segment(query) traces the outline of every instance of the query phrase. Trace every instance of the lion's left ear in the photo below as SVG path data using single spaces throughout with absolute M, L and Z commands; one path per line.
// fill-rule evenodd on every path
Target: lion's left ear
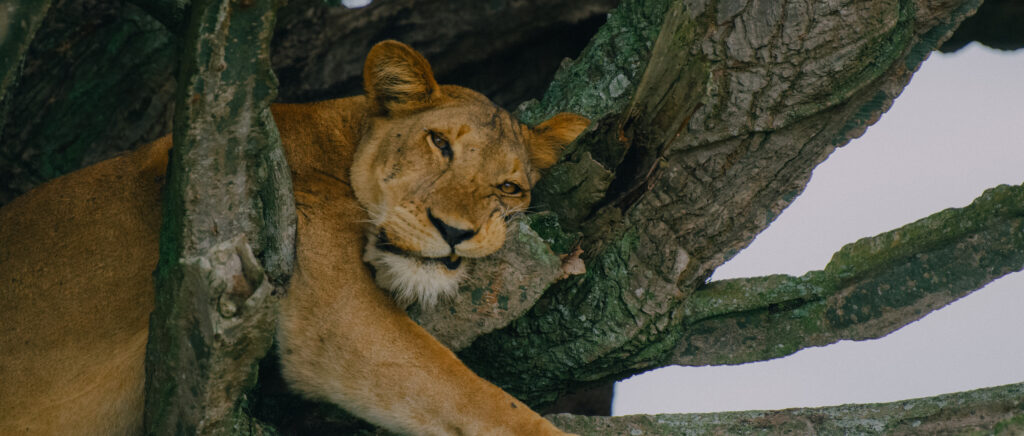
M 364 66 L 363 77 L 365 90 L 369 98 L 377 102 L 380 108 L 388 113 L 418 110 L 435 102 L 439 99 L 441 92 L 427 60 L 412 48 L 398 41 L 387 40 L 374 45 L 368 54 Z
M 549 168 L 557 162 L 563 148 L 574 140 L 590 123 L 589 119 L 573 113 L 560 113 L 532 128 L 532 136 L 529 146 L 531 163 L 535 168 L 542 169 Z

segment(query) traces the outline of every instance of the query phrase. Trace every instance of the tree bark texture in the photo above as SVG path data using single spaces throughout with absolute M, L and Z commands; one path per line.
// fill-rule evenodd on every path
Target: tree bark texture
M 3 104 L 16 110 L 0 111 L 0 205 L 7 202 L 41 182 L 150 141 L 169 132 L 173 110 L 177 35 L 184 17 L 184 1 L 55 0 L 20 2 L 8 1 L 9 21 L 32 10 L 25 23 L 41 22 L 36 38 L 9 37 L 3 47 L 32 42 L 20 55 L 0 56 L 0 72 L 10 89 L 0 88 Z M 372 43 L 389 37 L 410 43 L 429 57 L 441 82 L 461 84 L 482 91 L 500 105 L 511 107 L 543 93 L 563 58 L 576 56 L 601 24 L 617 0 L 542 0 L 503 2 L 405 0 L 372 2 L 370 6 L 356 10 L 326 6 L 319 0 L 294 0 L 280 11 L 272 52 L 275 71 L 280 79 L 280 98 L 289 101 L 317 100 L 360 93 L 359 75 L 364 54 Z M 992 46 L 1008 48 L 1024 45 L 1018 26 L 1005 26 L 1021 13 L 1015 1 L 988 0 L 978 14 L 992 17 L 959 32 L 943 50 L 953 50 L 974 39 L 988 40 L 986 34 L 1006 29 Z M 11 26 L 8 35 L 16 35 L 17 26 Z
M 506 106 L 540 95 L 518 107 L 518 116 L 531 125 L 561 111 L 578 112 L 596 121 L 535 188 L 535 209 L 543 211 L 514 221 L 508 245 L 494 259 L 482 262 L 458 299 L 434 312 L 411 314 L 478 372 L 534 406 L 543 407 L 568 389 L 585 388 L 666 364 L 719 364 L 764 360 L 837 340 L 879 337 L 1021 266 L 1021 186 L 992 188 L 967 208 L 949 211 L 843 248 L 825 269 L 800 277 L 774 276 L 705 283 L 712 271 L 752 241 L 804 188 L 815 165 L 860 134 L 888 108 L 926 56 L 978 7 L 980 0 L 854 0 L 842 2 L 741 0 L 625 0 L 607 16 L 615 1 L 433 2 L 425 0 L 379 1 L 358 10 L 326 7 L 317 0 L 299 0 L 280 10 L 271 51 L 272 2 L 194 2 L 188 15 L 175 0 L 134 5 L 110 0 L 56 1 L 24 54 L 22 75 L 3 97 L 8 110 L 0 136 L 0 204 L 33 185 L 167 132 L 174 112 L 175 143 L 161 245 L 160 287 L 150 346 L 150 428 L 187 428 L 214 433 L 259 424 L 240 412 L 255 361 L 268 347 L 273 316 L 250 316 L 273 305 L 274 291 L 290 269 L 290 188 L 268 107 L 276 87 L 268 60 L 281 79 L 281 99 L 294 101 L 357 94 L 362 57 L 373 41 L 392 37 L 412 44 L 430 59 L 441 81 L 475 87 Z M 194 374 L 210 378 L 176 379 L 174 374 Z M 241 318 L 256 321 L 253 327 L 238 327 Z M 337 428 L 306 422 L 303 428 Z M 156 350 L 167 363 L 155 366 Z
M 15 86 L 3 98 L 9 109 L 0 120 L 0 205 L 40 183 L 169 133 L 177 56 L 173 37 L 155 20 L 136 8 L 113 1 L 82 1 L 56 0 L 24 56 L 24 66 Z M 27 6 L 37 2 L 18 2 Z
M 7 101 L 12 109 L 0 121 L 0 205 L 42 182 L 170 133 L 176 78 L 175 74 L 185 1 L 56 0 L 43 19 L 43 11 L 32 16 L 43 21 L 23 58 L 25 66 Z M 286 101 L 320 100 L 361 93 L 361 67 L 371 44 L 388 37 L 409 43 L 427 55 L 440 82 L 466 85 L 484 92 L 500 105 L 511 106 L 542 93 L 563 58 L 577 55 L 617 0 L 545 0 L 482 2 L 475 0 L 434 1 L 430 0 L 377 1 L 360 10 L 326 6 L 321 0 L 294 0 L 281 9 L 272 44 L 272 65 L 280 80 L 280 99 Z M 17 74 L 18 69 L 7 66 L 5 57 L 0 59 L 3 74 Z M 47 2 L 16 2 L 25 5 Z
M 562 68 L 542 101 L 521 111 L 522 118 L 533 121 L 560 110 L 578 111 L 599 122 L 540 183 L 536 200 L 557 214 L 562 229 L 580 232 L 587 274 L 555 283 L 529 312 L 503 329 L 480 338 L 460 354 L 478 372 L 534 405 L 543 406 L 570 386 L 613 380 L 664 364 L 688 333 L 686 303 L 714 269 L 745 246 L 803 190 L 813 168 L 833 150 L 859 135 L 887 109 L 926 55 L 977 7 L 977 2 L 857 2 L 829 5 L 818 2 L 698 2 L 624 1 L 576 62 Z M 921 316 L 905 314 L 886 317 L 900 326 Z M 746 361 L 777 357 L 749 354 Z M 874 293 L 888 299 L 897 293 Z
M 785 356 L 803 348 L 826 345 L 845 339 L 860 340 L 879 338 L 982 287 L 1001 276 L 1024 268 L 1024 186 L 1003 185 L 986 191 L 969 206 L 943 211 L 895 230 L 849 244 L 836 253 L 824 270 L 809 272 L 800 278 L 784 275 L 717 281 L 696 290 L 684 305 L 684 314 L 677 324 L 684 334 L 663 363 L 686 365 L 710 365 L 733 364 Z
M 754 435 L 777 434 L 814 435 L 974 435 L 979 434 L 1002 435 L 1016 435 L 1024 432 L 1024 384 L 1009 385 L 933 397 L 878 404 L 847 405 L 830 407 L 791 409 L 779 411 L 754 411 L 690 414 L 637 415 L 610 418 L 578 416 L 563 414 L 547 417 L 561 428 L 583 435 Z
M 16 0 L 2 0 L 0 4 L 0 120 L 5 119 L 10 108 L 10 100 L 8 93 L 20 76 L 26 53 L 50 6 L 52 0 L 46 0 L 34 2 L 20 2 Z M 0 122 L 0 138 L 3 133 L 3 126 Z
M 257 363 L 271 347 L 276 319 L 276 303 L 294 263 L 295 214 L 290 175 L 270 109 L 278 85 L 269 65 L 269 45 L 278 6 L 277 0 L 259 0 L 243 4 L 226 0 L 193 1 L 181 46 L 174 140 L 167 181 L 156 283 L 156 308 L 151 316 L 146 361 L 146 404 L 145 423 L 148 434 L 234 434 L 270 431 L 246 415 L 246 392 L 256 384 Z

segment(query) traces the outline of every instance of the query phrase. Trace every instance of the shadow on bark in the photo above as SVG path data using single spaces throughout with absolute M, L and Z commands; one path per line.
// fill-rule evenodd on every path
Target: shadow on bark
M 747 245 L 803 190 L 814 167 L 877 120 L 903 89 L 921 62 L 981 3 L 976 0 L 933 2 L 922 0 L 859 1 L 845 4 L 682 0 L 626 0 L 610 13 L 613 1 L 439 2 L 403 0 L 352 10 L 302 0 L 279 11 L 271 58 L 287 101 L 356 94 L 363 55 L 373 40 L 396 38 L 412 44 L 431 59 L 439 78 L 481 89 L 530 124 L 563 110 L 583 114 L 596 122 L 536 187 L 535 208 L 542 211 L 515 222 L 508 246 L 465 289 L 461 297 L 436 313 L 412 313 L 478 372 L 534 406 L 550 405 L 564 391 L 592 386 L 664 364 L 723 364 L 766 359 L 844 338 L 861 339 L 883 335 L 1021 266 L 1021 187 L 994 187 L 966 209 L 950 210 L 842 249 L 825 270 L 799 277 L 775 276 L 705 283 L 715 269 Z M 169 2 L 129 4 L 107 0 L 57 1 L 32 12 L 13 52 L 18 58 L 3 65 L 2 99 L 5 110 L 0 140 L 0 204 L 33 185 L 167 132 L 177 111 L 176 141 L 202 142 L 185 134 L 206 109 L 189 105 L 186 96 L 246 95 L 260 140 L 277 138 L 265 109 L 276 90 L 268 64 L 254 67 L 259 79 L 227 90 L 196 87 L 190 68 L 210 60 L 207 49 L 188 48 L 198 32 L 218 34 L 193 27 L 200 14 L 187 15 Z M 257 188 L 204 205 L 171 199 L 166 214 L 161 283 L 191 286 L 217 268 L 245 279 L 253 296 L 287 277 L 287 229 L 284 181 L 251 177 Z M 272 422 L 283 432 L 310 432 L 354 424 L 335 408 L 296 400 L 281 389 L 268 356 L 254 398 L 245 393 L 253 375 L 234 382 L 227 427 L 250 421 L 247 412 Z M 169 327 L 165 338 L 180 356 L 197 355 L 181 334 L 194 309 L 219 322 L 236 314 L 213 293 L 207 306 L 157 312 Z M 803 424 L 822 430 L 828 411 L 725 413 L 721 418 L 781 429 Z M 217 151 L 190 151 L 188 142 L 176 143 L 176 165 L 203 167 Z M 197 213 L 236 218 L 220 229 L 224 240 L 206 239 L 214 232 L 188 224 Z M 247 161 L 279 172 L 272 145 L 246 155 Z M 247 144 L 252 137 L 231 137 L 230 116 L 223 126 L 202 126 L 226 143 Z M 185 362 L 158 370 L 207 376 L 207 363 Z M 203 390 L 152 381 L 153 392 L 194 394 Z M 190 186 L 183 169 L 171 167 L 171 193 Z M 203 82 L 232 84 L 249 76 L 232 71 Z M 266 341 L 241 355 L 249 368 L 270 343 Z M 1003 389 L 1011 408 L 1019 416 L 1019 386 Z M 994 413 L 1002 428 L 1019 428 L 1020 418 Z M 257 45 L 267 54 L 271 29 L 262 28 Z M 589 421 L 579 418 L 555 417 L 570 429 Z M 232 202 L 250 203 L 228 214 L 215 209 Z M 568 263 L 581 260 L 587 269 L 566 273 Z M 961 394 L 983 407 L 988 395 Z M 932 426 L 959 412 L 933 414 Z M 180 61 L 187 68 L 178 77 L 172 73 Z M 151 422 L 164 422 L 154 406 Z M 702 417 L 678 425 L 697 426 Z

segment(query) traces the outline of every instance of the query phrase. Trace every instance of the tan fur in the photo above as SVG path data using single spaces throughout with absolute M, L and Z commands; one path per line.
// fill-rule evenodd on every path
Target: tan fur
M 504 215 L 525 208 L 539 167 L 553 164 L 557 151 L 587 124 L 576 115 L 556 115 L 544 129 L 530 130 L 472 90 L 437 85 L 426 61 L 412 49 L 391 40 L 374 47 L 367 59 L 367 96 L 298 105 L 274 105 L 273 111 L 292 171 L 298 215 L 297 268 L 281 305 L 278 335 L 284 376 L 293 388 L 309 397 L 331 401 L 378 425 L 407 434 L 562 434 L 556 428 L 511 396 L 477 376 L 401 311 L 375 283 L 374 274 L 362 261 L 365 246 L 421 268 L 410 274 L 382 264 L 376 268 L 419 284 L 424 288 L 397 298 L 429 302 L 447 291 L 434 282 L 462 276 L 465 264 L 451 270 L 430 257 L 478 257 L 492 253 L 504 243 Z M 137 434 L 141 428 L 144 350 L 152 301 L 152 273 L 157 259 L 162 185 L 171 139 L 163 138 L 140 149 L 51 181 L 0 209 L 0 434 L 105 435 Z M 436 220 L 477 234 L 451 247 L 441 236 L 427 212 Z M 428 140 L 430 129 L 450 140 L 451 160 Z M 383 231 L 397 253 L 379 250 L 377 237 Z M 500 191 L 505 181 L 517 183 L 524 191 L 514 196 Z

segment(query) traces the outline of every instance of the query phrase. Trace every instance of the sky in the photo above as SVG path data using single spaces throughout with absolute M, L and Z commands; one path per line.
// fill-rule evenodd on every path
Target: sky
M 346 7 L 351 8 L 357 8 L 367 6 L 373 0 L 342 0 L 342 4 Z
M 1002 52 L 974 44 L 952 54 L 932 53 L 888 112 L 861 137 L 840 148 L 816 169 L 804 193 L 746 249 L 716 271 L 712 279 L 759 276 L 776 273 L 798 275 L 823 268 L 833 253 L 845 244 L 898 227 L 947 208 L 966 206 L 986 189 L 999 184 L 1024 184 L 1024 108 L 1024 51 Z M 895 401 L 1024 381 L 1024 272 L 1007 276 L 883 338 L 861 342 L 843 341 L 829 346 L 806 349 L 781 359 L 735 366 L 701 367 L 670 367 L 642 374 L 617 384 L 613 408 L 614 415 L 768 409 Z

